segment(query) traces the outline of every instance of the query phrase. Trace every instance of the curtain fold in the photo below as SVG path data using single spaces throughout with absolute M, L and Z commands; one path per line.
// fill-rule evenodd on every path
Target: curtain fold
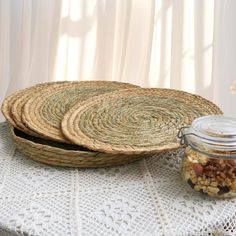
M 5 96 L 16 90 L 41 82 L 63 80 L 113 80 L 132 83 L 146 87 L 162 87 L 179 89 L 198 94 L 218 104 L 224 111 L 228 115 L 236 117 L 236 111 L 232 108 L 236 100 L 236 96 L 231 94 L 230 87 L 236 76 L 236 68 L 234 64 L 236 57 L 236 30 L 234 24 L 236 20 L 236 2 L 232 0 L 197 0 L 134 0 L 49 0 L 30 0 L 8 1 L 0 0 L 0 104 Z
M 235 107 L 236 101 L 236 95 L 231 93 L 231 86 L 236 78 L 236 68 L 235 64 L 236 60 L 236 27 L 235 29 L 236 16 L 235 12 L 236 8 L 236 1 L 232 0 L 222 1 L 218 0 L 216 1 L 215 14 L 219 17 L 215 17 L 214 28 L 214 39 L 213 43 L 214 47 L 213 64 L 212 70 L 213 72 L 213 86 L 214 94 L 212 100 L 216 102 L 223 110 L 226 114 L 231 116 L 236 117 L 236 111 Z
M 7 1 L 0 1 L 0 36 L 1 34 L 0 41 L 0 103 L 4 98 L 8 89 L 9 84 L 10 80 L 10 9 L 9 2 Z M 0 120 L 3 120 L 3 116 L 0 112 Z

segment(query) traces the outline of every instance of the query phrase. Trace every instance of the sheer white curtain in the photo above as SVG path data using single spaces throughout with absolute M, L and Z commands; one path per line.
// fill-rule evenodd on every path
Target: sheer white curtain
M 0 1 L 0 104 L 5 96 L 18 89 L 40 82 L 60 80 L 113 80 L 129 82 L 146 87 L 168 87 L 187 91 L 199 94 L 217 103 L 224 110 L 227 115 L 236 116 L 234 105 L 236 101 L 236 96 L 231 94 L 230 87 L 236 76 L 236 30 L 235 26 L 236 18 L 236 1 L 232 0 L 118 0 L 19 0 Z

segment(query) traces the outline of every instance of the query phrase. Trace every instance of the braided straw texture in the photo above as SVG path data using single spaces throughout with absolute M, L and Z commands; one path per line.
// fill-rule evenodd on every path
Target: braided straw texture
M 11 133 L 17 149 L 22 153 L 34 160 L 47 164 L 55 166 L 73 167 L 88 168 L 102 167 L 115 166 L 130 163 L 140 159 L 148 155 L 121 155 L 102 153 L 91 151 L 75 145 L 58 143 L 54 141 L 48 141 L 38 138 L 29 135 L 22 132 L 11 127 Z
M 117 90 L 131 88 L 137 88 L 137 86 L 126 83 L 115 82 L 107 81 L 82 81 L 78 82 L 68 82 L 61 85 L 60 83 L 46 89 L 41 92 L 35 93 L 35 95 L 25 103 L 22 116 L 24 124 L 43 138 L 60 142 L 64 142 L 68 143 L 71 142 L 66 139 L 61 131 L 61 121 L 64 115 L 76 102 L 85 100 L 92 97 Z
M 215 105 L 209 101 L 199 96 L 176 90 L 164 89 L 136 89 L 132 90 L 125 90 L 100 96 L 75 105 L 64 117 L 62 124 L 62 130 L 66 137 L 76 144 L 89 148 L 89 149 L 107 153 L 126 154 L 155 153 L 155 152 L 164 151 L 179 147 L 179 141 L 177 137 L 178 130 L 183 126 L 190 125 L 195 118 L 206 115 L 217 114 L 222 114 L 221 110 Z
M 1 107 L 1 110 L 4 116 L 8 122 L 16 127 L 16 124 L 13 118 L 11 113 L 11 109 L 12 105 L 17 98 L 17 96 L 21 96 L 19 95 L 21 94 L 23 90 L 19 91 L 18 91 L 12 94 L 6 98 L 4 100 Z
M 14 120 L 17 128 L 31 135 L 38 137 L 40 137 L 38 134 L 26 126 L 24 124 L 22 117 L 23 108 L 25 104 L 30 98 L 34 97 L 34 95 L 38 93 L 43 94 L 43 91 L 46 89 L 51 89 L 51 90 L 60 86 L 61 88 L 69 82 L 63 81 L 59 81 L 61 82 L 52 82 L 40 84 L 31 87 L 27 89 L 20 94 L 20 96 L 16 96 L 14 101 L 11 107 L 11 113 Z
M 56 82 L 58 83 L 53 82 L 43 83 L 24 89 L 18 91 L 12 94 L 5 99 L 2 105 L 2 112 L 9 123 L 18 129 L 23 131 L 34 136 L 38 136 L 38 134 L 34 132 L 30 129 L 25 126 L 22 120 L 22 113 L 23 107 L 26 101 L 27 101 L 37 92 L 39 92 L 46 88 L 52 87 L 56 85 L 56 86 L 66 84 L 64 83 L 68 83 L 64 81 L 60 82 Z

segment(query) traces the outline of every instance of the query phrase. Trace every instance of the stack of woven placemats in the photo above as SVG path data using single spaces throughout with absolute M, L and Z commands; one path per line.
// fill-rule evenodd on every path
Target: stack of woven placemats
M 153 89 L 141 88 L 131 84 L 107 81 L 93 81 L 71 82 L 65 81 L 40 84 L 17 92 L 6 98 L 2 106 L 2 111 L 12 128 L 12 135 L 17 148 L 23 153 L 33 159 L 47 164 L 72 167 L 101 167 L 125 164 L 150 155 L 178 148 L 179 144 L 177 137 L 178 129 L 189 124 L 196 118 L 205 115 L 222 114 L 221 110 L 215 105 L 202 97 L 176 90 L 164 89 Z

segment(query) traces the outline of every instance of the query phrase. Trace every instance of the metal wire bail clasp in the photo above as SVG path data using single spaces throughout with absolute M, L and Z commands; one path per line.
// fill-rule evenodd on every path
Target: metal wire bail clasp
M 189 133 L 184 132 L 187 130 L 185 129 L 189 129 L 190 126 L 184 126 L 180 128 L 178 132 L 177 136 L 180 140 L 180 144 L 185 147 L 188 146 L 188 143 L 185 136 Z

